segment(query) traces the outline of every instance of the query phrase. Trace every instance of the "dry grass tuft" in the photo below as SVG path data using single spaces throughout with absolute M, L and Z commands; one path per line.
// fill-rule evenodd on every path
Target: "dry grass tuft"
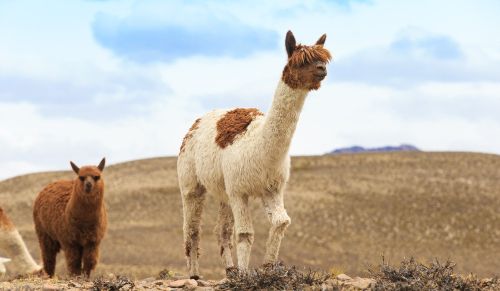
M 93 285 L 91 289 L 93 291 L 108 291 L 129 290 L 133 290 L 135 286 L 134 282 L 132 280 L 125 276 L 117 276 L 116 278 L 110 279 L 106 279 L 102 277 L 98 277 L 93 281 Z
M 219 285 L 217 289 L 222 290 L 300 290 L 307 286 L 315 286 L 320 285 L 332 277 L 331 275 L 325 272 L 309 270 L 299 271 L 296 266 L 287 266 L 282 263 L 276 263 L 274 264 L 267 264 L 257 269 L 250 270 L 247 272 L 235 272 L 230 274 L 226 283 Z
M 377 271 L 370 270 L 371 275 L 376 279 L 377 283 L 373 286 L 372 290 L 403 290 L 407 291 L 418 290 L 500 290 L 500 282 L 498 278 L 488 279 L 478 279 L 475 275 L 470 275 L 466 277 L 454 274 L 455 263 L 447 261 L 443 264 L 437 260 L 427 265 L 417 262 L 413 258 L 402 260 L 399 267 L 391 266 L 383 260 Z
M 163 269 L 163 270 L 159 272 L 158 277 L 157 275 L 156 279 L 161 280 L 170 279 L 174 278 L 175 273 L 172 271 L 168 269 Z

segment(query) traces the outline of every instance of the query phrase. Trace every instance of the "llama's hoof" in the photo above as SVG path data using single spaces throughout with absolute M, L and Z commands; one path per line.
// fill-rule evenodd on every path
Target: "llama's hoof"
M 190 279 L 199 280 L 200 278 L 200 276 L 196 275 L 192 275 L 194 276 L 190 276 Z
M 232 278 L 237 276 L 239 272 L 238 268 L 236 267 L 228 267 L 230 268 L 226 268 L 226 277 L 228 278 Z

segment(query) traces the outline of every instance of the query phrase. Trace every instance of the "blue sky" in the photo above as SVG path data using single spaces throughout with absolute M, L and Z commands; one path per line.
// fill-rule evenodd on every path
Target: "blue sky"
M 375 146 L 409 143 L 430 151 L 468 151 L 500 153 L 500 35 L 500 2 L 492 0 L 466 1 L 350 1 L 346 0 L 278 1 L 76 1 L 0 1 L 0 179 L 30 172 L 68 168 L 69 159 L 81 164 L 97 163 L 103 155 L 112 163 L 146 157 L 176 155 L 182 138 L 194 119 L 211 109 L 250 106 L 267 111 L 286 59 L 283 36 L 291 28 L 299 42 L 310 44 L 325 32 L 328 36 L 325 44 L 335 56 L 329 67 L 329 74 L 321 89 L 308 97 L 291 149 L 292 154 L 322 154 L 334 148 L 354 145 Z

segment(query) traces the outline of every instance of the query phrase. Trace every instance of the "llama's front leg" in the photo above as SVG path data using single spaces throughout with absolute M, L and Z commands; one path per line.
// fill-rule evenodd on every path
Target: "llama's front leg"
M 81 274 L 82 266 L 82 254 L 83 250 L 81 246 L 77 245 L 72 245 L 68 246 L 63 246 L 63 248 L 66 260 L 67 267 L 70 274 L 74 276 L 78 276 Z
M 238 267 L 241 270 L 246 271 L 248 268 L 250 257 L 251 249 L 254 239 L 254 233 L 250 210 L 248 203 L 248 195 L 236 195 L 232 194 L 234 195 L 230 195 L 229 200 L 234 217 L 236 236 Z
M 200 225 L 204 199 L 205 195 L 205 189 L 202 185 L 187 191 L 183 191 L 182 196 L 184 220 L 184 224 L 183 228 L 184 232 L 185 252 L 187 260 L 187 265 L 190 277 L 193 279 L 199 279 L 200 276 L 198 259 L 199 255 L 199 244 L 201 229 Z
M 216 235 L 219 243 L 220 249 L 220 254 L 224 263 L 226 270 L 233 268 L 234 266 L 231 252 L 232 248 L 232 238 L 234 226 L 234 220 L 232 212 L 230 207 L 226 202 L 221 202 L 218 215 L 218 220 L 216 228 Z
M 99 256 L 99 248 L 97 243 L 91 243 L 93 244 L 86 245 L 83 249 L 83 268 L 84 274 L 88 277 L 90 277 L 90 273 L 94 270 L 97 264 Z
M 284 207 L 283 198 L 283 193 L 278 193 L 274 195 L 268 194 L 262 198 L 263 204 L 268 215 L 271 226 L 266 246 L 266 251 L 264 259 L 264 263 L 273 263 L 277 261 L 282 238 L 284 237 L 285 230 L 291 222 L 291 220 L 286 211 Z

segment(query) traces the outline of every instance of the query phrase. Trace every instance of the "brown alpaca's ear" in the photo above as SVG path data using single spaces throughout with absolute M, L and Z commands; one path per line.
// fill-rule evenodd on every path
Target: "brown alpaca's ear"
M 320 45 L 323 46 L 325 42 L 326 38 L 326 34 L 324 34 L 317 40 L 316 45 Z
M 104 170 L 105 164 L 106 160 L 105 162 L 105 158 L 103 158 L 97 167 L 101 172 Z
M 78 166 L 73 163 L 74 162 L 70 161 L 70 164 L 74 172 L 78 175 L 79 175 L 79 170 L 80 170 Z
M 296 41 L 294 36 L 292 32 L 289 30 L 286 35 L 286 37 L 285 44 L 288 56 L 289 59 L 292 55 L 296 47 Z

